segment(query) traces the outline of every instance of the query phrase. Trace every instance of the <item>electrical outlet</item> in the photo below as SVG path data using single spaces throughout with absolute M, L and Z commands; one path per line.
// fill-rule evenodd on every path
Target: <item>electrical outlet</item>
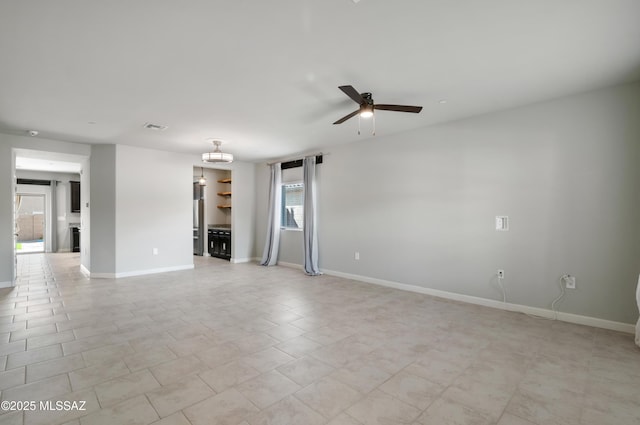
M 354 254 L 354 259 L 356 260 L 360 260 L 360 254 L 357 250 Z
M 576 280 L 575 276 L 567 275 L 564 278 L 565 284 L 567 289 L 576 289 Z
M 500 279 L 504 278 L 504 270 L 500 269 L 497 270 L 497 275 Z

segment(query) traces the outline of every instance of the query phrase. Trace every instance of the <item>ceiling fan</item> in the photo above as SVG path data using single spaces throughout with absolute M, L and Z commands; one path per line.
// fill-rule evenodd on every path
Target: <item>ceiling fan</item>
M 384 110 L 402 112 L 418 113 L 422 110 L 421 106 L 394 105 L 388 104 L 375 104 L 371 93 L 367 92 L 360 94 L 352 85 L 338 86 L 342 91 L 353 100 L 360 105 L 359 109 L 341 118 L 332 124 L 340 124 L 357 115 L 361 117 L 366 118 L 373 116 L 375 110 Z

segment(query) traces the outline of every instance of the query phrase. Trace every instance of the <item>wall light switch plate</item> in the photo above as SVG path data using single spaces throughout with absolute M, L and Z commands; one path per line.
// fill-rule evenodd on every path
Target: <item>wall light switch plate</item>
M 509 229 L 509 217 L 507 216 L 496 216 L 495 219 L 495 227 L 497 231 L 508 231 Z

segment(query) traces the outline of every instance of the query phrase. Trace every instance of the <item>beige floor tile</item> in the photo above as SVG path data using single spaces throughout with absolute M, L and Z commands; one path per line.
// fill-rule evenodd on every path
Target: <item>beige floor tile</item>
M 198 374 L 209 369 L 210 368 L 194 355 L 191 355 L 166 362 L 149 369 L 159 383 L 163 385 L 180 380 L 188 376 Z
M 191 424 L 181 411 L 164 418 L 152 423 L 154 425 L 191 425 Z
M 248 354 L 256 352 L 278 344 L 280 341 L 266 334 L 262 333 L 258 333 L 242 338 L 233 341 L 233 344 L 237 346 L 243 354 Z
M 319 361 L 311 357 L 304 357 L 299 359 L 278 367 L 277 370 L 297 383 L 303 386 L 305 386 L 325 376 L 334 371 L 334 368 Z
M 27 338 L 27 349 L 30 350 L 48 346 L 65 342 L 73 341 L 75 337 L 72 331 L 65 331 L 51 334 L 31 337 Z
M 417 409 L 380 391 L 373 391 L 364 399 L 347 409 L 347 413 L 362 423 L 367 425 L 402 424 L 411 424 L 420 415 L 420 410 Z
M 49 335 L 47 334 L 57 333 L 57 328 L 55 324 L 51 324 L 38 327 L 18 330 L 11 332 L 11 341 L 16 341 L 34 337 L 36 336 Z
M 322 410 L 323 399 L 327 379 L 354 390 L 373 391 L 362 396 L 380 399 L 358 420 L 351 415 L 364 405 L 361 399 L 330 420 L 331 425 L 368 425 L 393 414 L 395 405 L 427 409 L 414 423 L 474 424 L 500 421 L 499 425 L 600 425 L 638 423 L 636 412 L 640 403 L 640 361 L 631 335 L 558 322 L 538 320 L 517 314 L 321 275 L 313 286 L 299 270 L 230 263 L 218 259 L 194 257 L 196 269 L 172 273 L 117 279 L 87 279 L 78 270 L 79 254 L 34 255 L 18 258 L 25 266 L 9 299 L 0 299 L 0 374 L 15 388 L 26 385 L 19 371 L 26 365 L 26 379 L 52 378 L 69 374 L 73 389 L 81 384 L 96 389 L 105 408 L 163 389 L 147 368 L 152 368 L 172 394 L 163 405 L 187 403 L 193 387 L 174 388 L 171 380 L 197 371 L 200 362 L 212 369 L 190 377 L 201 376 L 205 400 L 192 402 L 204 407 L 194 411 L 200 423 L 250 424 L 249 420 L 267 423 L 297 420 L 296 404 L 311 423 L 321 414 L 290 393 L 261 411 L 236 390 L 265 374 L 282 373 L 282 377 L 306 388 L 297 389 Z M 80 425 L 79 418 L 92 412 L 46 415 L 30 412 L 25 416 L 26 424 L 36 423 Z M 164 421 L 185 425 L 186 417 L 178 410 Z M 96 394 L 90 389 L 79 394 L 93 399 L 98 409 Z M 72 371 L 73 359 L 83 360 L 86 366 Z M 502 415 L 498 416 L 508 394 L 514 394 Z M 440 386 L 448 388 L 430 405 Z M 390 422 L 402 423 L 408 419 L 399 414 Z M 71 331 L 79 340 L 65 341 Z M 128 365 L 140 371 L 130 375 Z M 433 383 L 434 396 L 425 382 Z M 386 404 L 383 415 L 375 411 Z M 121 362 L 113 371 L 107 366 Z
M 336 416 L 344 410 L 363 398 L 363 395 L 350 387 L 340 382 L 330 378 L 324 377 L 312 383 L 306 387 L 296 392 L 294 396 L 324 416 L 325 418 L 330 419 Z
M 31 350 L 10 354 L 7 358 L 7 369 L 23 366 L 62 357 L 62 350 L 60 344 L 50 346 L 37 349 L 29 349 Z
M 240 392 L 232 388 L 185 409 L 184 414 L 188 418 L 192 425 L 237 425 L 250 415 L 259 411 L 257 407 L 243 396 Z
M 495 419 L 488 415 L 472 408 L 450 400 L 442 399 L 438 399 L 425 410 L 417 420 L 417 423 L 423 425 L 494 425 Z
M 126 375 L 130 373 L 130 371 L 122 360 L 120 360 L 115 362 L 91 366 L 73 371 L 69 373 L 69 377 L 73 390 L 76 391 L 110 380 L 114 378 Z
M 122 343 L 118 344 L 114 344 L 88 350 L 81 353 L 86 365 L 91 366 L 108 363 L 112 363 L 131 355 L 135 354 L 135 350 L 127 343 Z
M 169 415 L 201 401 L 214 395 L 216 393 L 197 376 L 193 376 L 146 393 L 153 406 L 161 417 L 165 417 Z
M 298 336 L 287 340 L 274 347 L 294 357 L 302 357 L 308 353 L 318 349 L 322 347 L 322 345 L 307 338 L 303 336 Z
M 81 425 L 109 425 L 118 424 L 141 425 L 147 425 L 159 419 L 158 415 L 145 396 L 141 395 L 127 400 L 108 408 L 104 408 L 96 412 L 80 418 Z
M 272 347 L 249 355 L 242 358 L 241 362 L 254 368 L 261 372 L 266 372 L 294 360 L 294 358 L 287 354 L 275 348 Z
M 581 415 L 581 405 L 564 401 L 560 402 L 555 402 L 537 399 L 517 392 L 509 402 L 506 408 L 506 412 L 535 423 L 539 425 L 575 425 L 579 424 Z
M 270 371 L 236 386 L 237 390 L 253 403 L 260 408 L 264 408 L 295 392 L 302 387 L 277 371 Z
M 496 420 L 501 416 L 507 404 L 513 395 L 513 391 L 505 391 L 503 385 L 497 384 L 490 382 L 478 382 L 464 377 L 460 377 L 442 394 L 442 398 L 456 402 L 465 405 L 485 414 Z
M 261 373 L 253 368 L 238 361 L 234 361 L 214 368 L 199 374 L 202 379 L 217 392 L 221 392 L 228 388 L 233 387 L 250 379 L 257 377 Z
M 251 425 L 279 425 L 288 424 L 321 425 L 326 423 L 326 419 L 321 416 L 320 414 L 306 406 L 294 397 L 289 396 L 256 414 L 249 417 L 247 422 Z
M 197 335 L 192 337 L 186 338 L 167 345 L 177 356 L 181 357 L 206 350 L 211 348 L 216 345 L 212 340 L 202 335 Z
M 204 363 L 212 368 L 228 363 L 240 356 L 240 350 L 232 343 L 224 343 L 194 354 Z
M 112 324 L 97 324 L 89 326 L 74 328 L 72 331 L 76 338 L 76 339 L 80 339 L 92 336 L 105 334 L 106 333 L 112 333 L 118 331 L 118 327 Z
M 276 327 L 265 330 L 265 333 L 274 338 L 282 342 L 302 335 L 305 331 L 301 329 L 291 325 L 284 323 Z M 300 316 L 295 315 L 299 318 Z
M 425 378 L 440 385 L 447 386 L 454 382 L 457 377 L 465 370 L 458 365 L 437 359 L 428 359 L 430 358 L 416 361 L 405 368 L 405 371 Z
M 23 425 L 23 411 L 15 411 L 10 413 L 0 414 L 0 425 Z
M 536 425 L 536 424 L 508 413 L 504 413 L 498 422 L 497 425 Z
M 327 326 L 317 328 L 304 334 L 305 338 L 307 338 L 322 345 L 327 345 L 335 343 L 349 336 L 349 334 L 332 328 Z
M 345 413 L 342 413 L 326 424 L 329 425 L 363 425 L 363 424 L 352 417 Z
M 0 356 L 9 355 L 13 353 L 23 352 L 26 348 L 26 340 L 21 340 L 19 341 L 12 342 L 0 344 Z
M 401 371 L 382 384 L 378 389 L 396 398 L 421 410 L 425 409 L 443 393 L 445 387 L 430 381 L 422 377 L 405 371 Z
M 59 375 L 39 381 L 13 387 L 2 391 L 2 399 L 16 401 L 20 400 L 25 401 L 25 400 L 34 401 L 47 400 L 53 397 L 70 392 L 71 388 L 68 376 L 66 375 Z
M 366 394 L 370 392 L 390 378 L 392 375 L 374 365 L 363 362 L 354 361 L 341 368 L 334 371 L 329 376 L 353 388 L 361 393 Z
M 102 407 L 107 407 L 138 395 L 155 390 L 161 386 L 147 369 L 132 373 L 97 385 L 93 388 Z
M 25 384 L 25 367 L 21 367 L 2 372 L 0 372 L 0 391 L 6 390 L 6 389 L 14 387 Z
M 153 366 L 176 359 L 177 357 L 168 347 L 156 347 L 147 351 L 126 356 L 123 359 L 126 364 L 132 372 Z
M 61 357 L 56 359 L 33 364 L 29 364 L 26 368 L 26 376 L 27 382 L 32 382 L 53 376 L 70 372 L 74 370 L 84 368 L 85 366 L 84 360 L 80 354 L 77 354 L 69 356 Z

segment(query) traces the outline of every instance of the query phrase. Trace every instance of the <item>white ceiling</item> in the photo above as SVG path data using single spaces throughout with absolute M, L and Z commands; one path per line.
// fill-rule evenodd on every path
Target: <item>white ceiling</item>
M 421 115 L 380 111 L 375 116 L 378 136 L 640 79 L 640 0 L 496 0 L 474 1 L 428 0 L 321 0 L 232 0 L 146 1 L 60 0 L 0 1 L 0 131 L 17 133 L 36 128 L 42 137 L 90 143 L 118 143 L 198 154 L 212 147 L 205 139 L 216 137 L 226 141 L 222 149 L 235 154 L 238 160 L 257 160 L 281 157 L 369 137 L 369 121 L 363 121 L 363 136 L 357 136 L 357 118 L 336 127 L 330 123 L 357 108 L 337 87 L 349 83 L 361 91 L 371 91 L 376 102 L 423 105 Z M 141 128 L 146 121 L 170 127 L 162 133 Z
M 22 170 L 45 171 L 61 173 L 80 173 L 82 167 L 80 163 L 42 159 L 22 157 L 16 157 L 16 162 L 15 166 L 17 170 Z

